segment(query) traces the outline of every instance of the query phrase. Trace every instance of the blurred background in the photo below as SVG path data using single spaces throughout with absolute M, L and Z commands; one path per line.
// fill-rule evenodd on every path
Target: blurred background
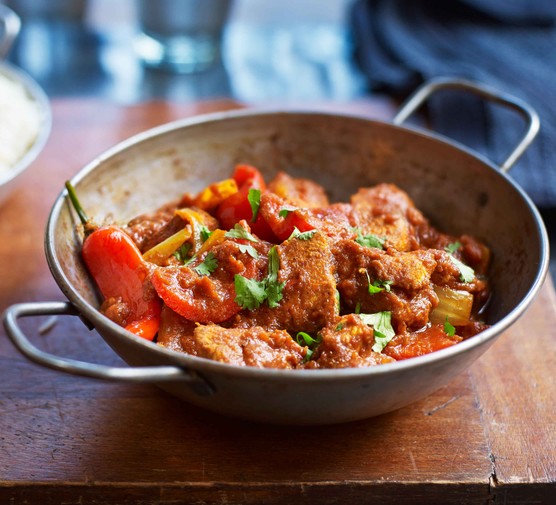
M 556 3 L 552 0 L 516 0 L 508 3 L 497 0 L 416 0 L 408 3 L 401 0 L 2 0 L 22 18 L 21 30 L 6 58 L 25 71 L 53 98 L 96 98 L 124 106 L 153 99 L 186 102 L 226 98 L 252 105 L 297 105 L 342 103 L 357 111 L 357 104 L 370 99 L 376 104 L 388 102 L 381 115 L 394 111 L 392 104 L 400 101 L 423 80 L 436 75 L 453 75 L 482 81 L 530 102 L 541 115 L 541 134 L 510 174 L 539 205 L 552 238 L 556 236 L 556 106 Z M 457 98 L 429 108 L 432 126 L 500 163 L 524 126 L 490 107 Z M 173 33 L 189 33 L 199 45 L 195 50 L 204 60 L 194 64 L 177 60 L 192 48 L 162 55 L 160 47 L 170 41 Z M 204 33 L 215 37 L 216 52 Z M 556 273 L 556 254 L 552 255 L 552 270 Z M 196 32 L 195 23 L 205 31 Z
M 144 2 L 131 0 L 4 0 L 22 19 L 22 30 L 7 58 L 31 75 L 44 89 L 50 97 L 98 97 L 125 105 L 152 99 L 183 101 L 226 97 L 252 103 L 275 101 L 294 101 L 351 100 L 365 93 L 364 81 L 353 62 L 350 36 L 346 21 L 351 0 L 230 0 L 228 14 L 222 34 L 221 56 L 211 65 L 196 72 L 146 66 L 140 55 L 138 45 L 141 34 L 141 10 L 147 5 L 160 7 L 163 2 L 148 0 Z

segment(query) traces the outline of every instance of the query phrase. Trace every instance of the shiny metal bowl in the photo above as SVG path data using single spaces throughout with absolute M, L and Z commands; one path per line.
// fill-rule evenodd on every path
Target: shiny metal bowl
M 187 191 L 196 192 L 213 181 L 227 177 L 235 162 L 247 162 L 259 167 L 267 178 L 283 169 L 294 175 L 313 178 L 325 186 L 333 200 L 344 200 L 360 187 L 388 181 L 407 191 L 416 203 L 438 228 L 454 234 L 471 233 L 488 244 L 492 252 L 491 282 L 493 294 L 487 318 L 491 328 L 452 347 L 411 359 L 372 367 L 328 370 L 278 370 L 235 366 L 175 352 L 130 334 L 100 313 L 97 292 L 80 259 L 81 239 L 75 230 L 76 220 L 64 190 L 54 203 L 46 231 L 46 254 L 52 274 L 69 301 L 20 304 L 10 307 L 3 316 L 7 333 L 21 352 L 35 362 L 57 370 L 92 377 L 154 383 L 182 399 L 220 413 L 259 421 L 302 425 L 344 422 L 374 416 L 402 407 L 437 390 L 470 365 L 525 311 L 542 284 L 548 268 L 548 242 L 545 228 L 531 200 L 505 173 L 533 138 L 539 125 L 537 115 L 525 104 L 470 83 L 438 81 L 421 89 L 390 123 L 352 116 L 307 112 L 228 112 L 181 120 L 138 135 L 115 146 L 83 168 L 72 180 L 84 207 L 100 221 L 111 215 L 124 221 L 144 211 L 151 210 Z M 523 139 L 501 167 L 461 145 L 440 136 L 402 125 L 406 117 L 435 90 L 448 86 L 457 87 L 501 103 L 519 112 L 529 125 Z M 19 317 L 56 314 L 81 315 L 131 367 L 118 368 L 101 366 L 53 356 L 33 346 L 18 325 Z

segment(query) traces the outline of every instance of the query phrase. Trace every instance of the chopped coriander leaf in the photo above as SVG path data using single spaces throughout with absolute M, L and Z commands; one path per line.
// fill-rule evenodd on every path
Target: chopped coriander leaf
M 296 334 L 296 340 L 299 345 L 311 346 L 312 345 L 318 341 L 316 340 L 307 333 L 302 331 L 301 331 Z
M 360 314 L 361 308 L 361 303 L 359 302 L 357 302 L 355 308 L 355 312 L 353 313 L 357 314 Z
M 278 282 L 279 260 L 278 252 L 275 245 L 270 250 L 268 256 L 269 261 L 268 272 L 268 276 L 265 282 L 268 304 L 270 308 L 276 308 L 283 297 L 283 293 L 282 293 L 285 283 Z
M 254 247 L 248 244 L 237 244 L 240 251 L 240 252 L 248 254 L 253 258 L 256 259 L 258 258 L 258 253 L 254 248 Z
M 183 263 L 184 263 L 189 259 L 189 255 L 192 247 L 190 243 L 185 243 L 177 249 L 173 254 L 174 257 L 179 261 Z
M 201 225 L 199 234 L 202 241 L 203 242 L 204 242 L 209 238 L 212 233 L 212 231 L 208 229 L 209 228 L 204 225 Z
M 372 314 L 360 314 L 359 316 L 364 323 L 374 328 L 375 343 L 371 349 L 376 352 L 381 352 L 395 335 L 395 332 L 391 324 L 391 311 L 385 311 Z
M 247 240 L 253 242 L 258 242 L 258 239 L 254 237 L 251 233 L 244 228 L 238 223 L 236 223 L 233 229 L 226 232 L 225 237 L 230 238 Z
M 309 361 L 312 357 L 315 349 L 322 341 L 322 337 L 319 332 L 316 338 L 314 338 L 306 332 L 301 331 L 297 333 L 295 339 L 298 344 L 307 348 L 305 356 L 305 362 Z
M 201 276 L 207 276 L 211 274 L 218 266 L 218 262 L 216 258 L 212 252 L 209 252 L 205 257 L 202 263 L 192 269 Z
M 445 251 L 449 253 L 451 262 L 456 266 L 460 273 L 460 281 L 466 283 L 472 282 L 475 277 L 475 273 L 473 269 L 458 259 L 453 255 L 461 246 L 461 242 L 454 242 L 445 247 Z
M 261 194 L 261 190 L 257 189 L 249 189 L 248 196 L 248 200 L 250 204 L 252 211 L 252 217 L 251 222 L 255 222 L 257 218 L 259 210 L 260 204 Z
M 310 230 L 304 232 L 300 232 L 300 230 L 296 227 L 295 226 L 293 231 L 288 239 L 289 240 L 290 240 L 294 238 L 301 240 L 308 240 L 312 238 L 317 231 L 316 229 Z
M 292 212 L 297 209 L 293 208 L 282 208 L 279 212 L 279 217 L 286 218 L 290 212 Z
M 268 278 L 273 281 L 276 281 L 277 279 L 280 263 L 277 248 L 276 246 L 272 246 L 270 250 L 268 256 L 269 263 L 268 264 Z
M 238 274 L 234 275 L 234 283 L 236 294 L 235 302 L 243 308 L 250 310 L 256 309 L 263 303 L 266 298 L 266 293 L 264 283 L 256 280 L 246 278 Z
M 274 308 L 278 306 L 283 297 L 283 288 L 285 283 L 278 282 L 279 259 L 276 246 L 273 246 L 269 252 L 268 274 L 266 278 L 261 281 L 248 279 L 238 274 L 235 275 L 234 282 L 236 293 L 235 301 L 243 308 L 253 310 L 257 308 L 266 300 L 270 308 Z
M 344 325 L 343 323 L 338 323 L 336 327 L 335 326 L 335 331 L 339 331 L 343 329 Z
M 283 298 L 283 291 L 284 283 L 272 282 L 267 282 L 266 286 L 267 300 L 268 304 L 270 308 L 276 308 L 279 304 L 279 303 Z
M 368 290 L 369 294 L 376 294 L 385 290 L 381 287 L 377 285 L 376 284 L 376 280 L 375 283 L 369 283 L 368 286 Z
M 389 287 L 392 285 L 393 281 L 389 280 L 384 281 L 380 280 L 376 280 L 372 283 L 373 284 L 369 283 L 368 288 L 369 293 L 371 294 L 375 294 L 383 291 L 390 292 L 391 288 Z
M 339 291 L 336 288 L 335 295 L 336 301 L 335 308 L 338 315 L 340 314 L 341 306 L 341 300 Z
M 459 242 L 453 242 L 455 243 L 450 243 L 449 245 L 445 247 L 445 251 L 451 254 L 453 254 L 461 247 L 461 243 Z
M 448 317 L 447 315 L 444 324 L 444 330 L 446 334 L 446 335 L 451 337 L 455 335 L 456 333 L 455 327 L 449 322 Z
M 385 239 L 372 234 L 363 235 L 359 228 L 352 228 L 357 233 L 357 237 L 355 240 L 355 242 L 364 247 L 370 247 L 379 249 L 383 250 L 384 248 Z
M 454 256 L 450 255 L 451 260 L 458 269 L 460 273 L 460 281 L 466 283 L 472 282 L 475 277 L 475 273 L 473 269 L 456 258 Z

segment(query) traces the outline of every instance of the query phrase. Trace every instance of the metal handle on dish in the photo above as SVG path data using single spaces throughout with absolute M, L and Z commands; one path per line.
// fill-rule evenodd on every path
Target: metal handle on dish
M 18 15 L 11 9 L 4 5 L 0 4 L 0 25 L 3 25 L 3 33 L 0 42 L 0 59 L 4 59 L 8 53 L 15 39 L 18 35 L 21 27 L 21 21 Z
M 523 101 L 511 95 L 499 91 L 491 87 L 462 79 L 437 78 L 429 81 L 415 91 L 401 107 L 393 120 L 393 124 L 400 125 L 437 91 L 444 89 L 459 89 L 471 92 L 483 98 L 507 107 L 519 113 L 527 125 L 526 131 L 517 145 L 500 166 L 502 172 L 507 172 L 524 153 L 539 131 L 540 123 L 538 115 L 534 109 Z
M 6 310 L 3 316 L 3 321 L 7 334 L 17 349 L 24 355 L 32 361 L 48 368 L 76 375 L 95 378 L 139 383 L 152 382 L 185 381 L 199 394 L 205 396 L 214 393 L 213 388 L 205 379 L 195 372 L 175 366 L 117 367 L 89 363 L 67 358 L 60 357 L 41 350 L 33 345 L 18 325 L 18 319 L 22 317 L 54 315 L 68 315 L 79 316 L 78 312 L 70 302 L 36 302 L 34 303 L 22 303 L 13 305 Z

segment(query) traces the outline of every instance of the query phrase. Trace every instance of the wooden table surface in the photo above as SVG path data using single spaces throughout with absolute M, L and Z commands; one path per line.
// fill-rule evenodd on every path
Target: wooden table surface
M 475 503 L 479 504 L 556 503 L 556 444 L 555 383 L 556 295 L 550 278 L 527 313 L 471 368 L 431 396 L 395 412 L 372 419 L 344 425 L 315 428 L 297 428 L 262 425 L 224 418 L 183 403 L 150 385 L 126 385 L 79 378 L 40 368 L 19 355 L 0 329 L 0 504 L 38 503 L 42 504 L 213 503 L 239 504 L 312 503 L 340 504 L 393 503 Z M 57 101 L 53 103 L 54 127 L 47 147 L 21 180 L 21 185 L 0 207 L 0 310 L 19 301 L 64 300 L 48 270 L 43 251 L 43 232 L 50 207 L 68 177 L 105 148 L 143 129 L 183 116 L 234 106 L 228 102 L 181 105 L 152 103 L 125 108 L 97 102 Z M 61 318 L 47 335 L 38 335 L 42 319 L 23 322 L 34 343 L 50 352 L 115 366 L 122 363 L 95 332 L 89 332 L 77 318 Z M 370 115 L 387 116 L 388 109 L 365 103 Z

